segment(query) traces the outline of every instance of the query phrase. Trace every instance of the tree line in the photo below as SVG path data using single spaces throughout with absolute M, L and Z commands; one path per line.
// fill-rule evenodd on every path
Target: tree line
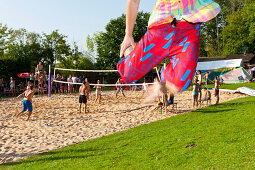
M 87 47 L 87 51 L 81 51 L 75 43 L 71 45 L 67 40 L 67 36 L 62 34 L 57 30 L 52 31 L 50 34 L 29 32 L 24 28 L 16 30 L 8 27 L 0 23 L 0 75 L 5 78 L 16 75 L 22 72 L 33 72 L 36 65 L 39 61 L 42 61 L 46 69 L 49 64 L 63 68 L 88 69 L 116 69 L 116 65 L 119 59 L 119 52 L 120 46 L 125 34 L 125 16 L 124 14 L 119 17 L 111 20 L 105 27 L 105 31 L 96 32 L 86 38 Z M 222 8 L 221 13 L 215 18 L 201 25 L 200 52 L 200 57 L 225 56 L 231 53 L 239 53 L 243 52 L 250 53 L 255 53 L 255 2 L 252 0 L 215 0 Z M 133 34 L 135 41 L 138 42 L 147 30 L 147 25 L 150 14 L 143 12 L 139 12 L 137 18 Z

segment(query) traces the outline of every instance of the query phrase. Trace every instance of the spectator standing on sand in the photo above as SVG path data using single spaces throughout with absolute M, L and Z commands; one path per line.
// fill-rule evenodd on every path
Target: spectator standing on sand
M 197 73 L 196 77 L 197 75 L 198 85 L 198 92 L 199 94 L 198 99 L 199 97 L 198 101 L 201 101 L 202 97 L 202 79 L 201 70 L 200 72 L 198 69 Z
M 72 77 L 73 87 L 73 92 L 76 92 L 77 88 L 77 84 L 74 83 L 77 83 L 77 78 L 74 74 Z
M 214 94 L 216 98 L 216 103 L 214 104 L 219 104 L 219 92 L 220 80 L 218 76 L 214 79 L 215 84 L 214 89 L 215 89 L 215 93 Z
M 71 95 L 73 88 L 73 83 L 72 85 L 73 80 L 72 82 L 72 77 L 70 74 L 67 80 L 68 83 L 69 81 L 68 86 L 68 91 L 70 95 Z
M 67 94 L 67 84 L 65 83 L 61 83 L 61 88 L 60 86 L 61 90 L 60 88 L 62 94 Z M 64 76 L 62 74 L 61 81 L 65 82 L 66 80 Z
M 193 109 L 195 106 L 198 107 L 198 100 L 199 86 L 198 80 L 196 77 L 193 84 L 193 89 L 192 94 L 193 92 Z
M 10 77 L 10 92 L 12 95 L 12 96 L 16 95 L 15 81 L 14 81 L 13 77 Z
M 206 72 L 205 75 L 205 86 L 207 87 L 209 83 L 209 72 Z

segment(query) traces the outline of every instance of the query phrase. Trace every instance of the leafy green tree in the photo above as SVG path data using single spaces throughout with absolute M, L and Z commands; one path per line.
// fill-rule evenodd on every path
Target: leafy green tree
M 244 50 L 248 53 L 255 53 L 255 45 L 254 47 L 255 41 L 255 3 L 252 3 L 248 4 L 242 9 L 227 17 L 227 19 L 228 25 L 224 28 L 223 33 L 223 35 L 225 43 L 224 54 L 227 55 L 230 53 L 239 53 L 243 51 Z
M 125 34 L 125 15 L 123 14 L 122 16 L 115 19 L 112 19 L 106 26 L 106 32 L 101 33 L 99 37 L 95 40 L 96 42 L 97 55 L 97 60 L 96 67 L 99 69 L 116 69 L 117 62 L 119 61 L 119 56 L 120 44 L 121 44 Z M 149 17 L 149 13 L 139 12 L 137 16 L 137 18 L 133 33 L 133 34 L 134 39 L 137 43 L 145 33 L 147 30 L 147 26 Z
M 71 48 L 66 39 L 68 37 L 64 35 L 63 35 L 58 32 L 58 30 L 56 30 L 51 33 L 51 34 L 48 35 L 44 33 L 42 37 L 42 45 L 43 49 L 42 56 L 42 60 L 46 65 L 55 63 L 56 61 L 60 61 L 60 62 L 64 60 L 67 55 L 68 57 L 71 53 Z

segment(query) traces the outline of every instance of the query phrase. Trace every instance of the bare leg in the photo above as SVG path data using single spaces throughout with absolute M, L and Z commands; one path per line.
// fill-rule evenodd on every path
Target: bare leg
M 15 118 L 16 119 L 23 113 L 25 112 L 23 111 L 22 111 L 16 115 Z
M 96 104 L 98 97 L 98 93 L 96 96 L 95 102 Z
M 195 95 L 193 95 L 193 109 L 195 106 Z
M 219 104 L 219 97 L 217 97 L 216 100 L 216 104 Z
M 123 90 L 122 89 L 122 93 L 125 98 L 126 98 L 126 97 Z
M 99 105 L 101 102 L 101 94 L 99 94 Z
M 85 108 L 85 114 L 87 111 L 87 103 L 85 103 L 84 110 Z
M 117 89 L 116 94 L 116 98 L 118 98 L 119 89 Z
M 81 113 L 81 109 L 82 103 L 80 103 L 79 110 L 80 114 Z
M 32 114 L 32 111 L 29 111 L 27 120 L 27 122 Z

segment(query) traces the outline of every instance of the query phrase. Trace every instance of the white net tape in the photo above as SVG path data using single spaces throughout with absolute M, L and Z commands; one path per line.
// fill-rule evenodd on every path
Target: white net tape
M 58 70 L 69 71 L 84 72 L 118 72 L 118 70 L 84 70 L 70 69 L 56 68 L 54 68 L 54 70 Z
M 55 70 L 71 71 L 84 72 L 98 72 L 96 73 L 103 72 L 118 72 L 118 70 L 84 70 L 70 69 L 58 68 L 54 68 L 54 77 L 55 79 Z M 135 86 L 133 85 L 137 86 L 150 85 L 155 83 L 136 83 L 138 84 L 132 83 L 134 84 L 89 84 L 92 86 L 97 85 L 101 86 L 105 86 L 106 88 L 106 86 L 110 87 L 115 86 Z M 63 81 L 56 80 L 54 79 L 53 82 L 62 83 L 68 84 L 72 84 L 73 86 L 73 84 L 82 85 L 82 83 L 75 83 L 71 82 Z M 156 66 L 155 69 L 157 69 Z
M 91 84 L 89 85 L 93 86 L 97 85 L 106 87 L 119 86 L 135 86 L 133 85 L 137 86 L 141 86 L 145 84 L 148 85 L 155 84 L 153 83 L 138 83 L 136 84 Z M 76 83 L 63 81 L 55 80 L 53 80 L 53 82 L 62 83 L 73 85 L 75 84 L 78 85 L 82 85 L 82 83 Z

